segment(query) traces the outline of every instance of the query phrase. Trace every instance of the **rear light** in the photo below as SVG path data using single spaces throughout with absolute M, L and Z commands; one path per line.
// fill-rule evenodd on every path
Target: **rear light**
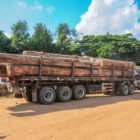
M 12 84 L 15 84 L 16 82 L 17 81 L 12 81 Z
M 106 78 L 102 77 L 102 81 L 105 81 L 105 79 Z

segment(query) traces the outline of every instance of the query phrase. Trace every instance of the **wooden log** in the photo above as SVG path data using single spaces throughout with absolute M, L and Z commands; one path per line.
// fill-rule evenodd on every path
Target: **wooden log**
M 93 71 L 92 76 L 103 77 L 112 77 L 114 74 L 114 77 L 123 77 L 123 70 L 114 70 L 112 74 L 112 70 L 108 69 L 93 69 Z M 128 77 L 126 78 L 131 77 L 132 77 L 132 71 L 129 71 L 125 70 L 124 73 L 124 77 Z
M 73 59 L 71 58 L 79 59 L 88 60 L 88 56 L 83 56 L 69 55 L 58 54 L 52 53 L 48 53 L 33 51 L 23 51 L 23 53 L 21 54 L 25 55 L 38 56 L 43 55 L 43 57 L 51 57 L 64 58 L 68 58 Z
M 20 65 L 3 64 L 0 64 L 0 76 L 3 77 L 13 77 L 26 75 L 35 76 L 35 75 L 38 76 L 40 72 L 40 70 L 39 66 Z M 92 76 L 90 69 L 86 69 L 76 68 L 74 70 L 74 76 L 77 77 L 91 77 L 89 76 L 96 77 L 109 77 L 113 76 L 112 74 L 112 70 L 108 69 L 93 69 L 92 72 Z M 72 76 L 72 69 L 70 68 L 61 68 L 55 67 L 43 66 L 41 72 L 42 76 Z M 123 77 L 123 71 L 121 70 L 114 70 L 114 76 L 117 77 Z M 132 77 L 132 72 L 130 71 L 125 70 L 124 72 L 124 76 L 127 77 Z
M 8 76 L 17 76 L 28 75 L 32 75 L 30 76 L 35 75 L 39 75 L 40 70 L 38 66 L 21 65 L 20 65 L 8 65 L 7 69 L 8 71 Z M 45 66 L 45 68 L 43 65 L 41 73 L 43 77 L 44 76 L 58 76 L 56 75 L 63 76 L 69 76 L 71 72 L 72 71 L 68 68 L 62 68 L 64 69 L 60 68 L 49 67 Z
M 49 57 L 43 57 L 42 60 L 42 65 L 47 66 L 60 67 L 64 67 L 69 68 L 67 67 L 72 67 L 72 64 L 74 60 L 75 66 L 75 67 L 84 68 L 91 68 L 91 63 L 93 68 L 107 68 L 111 69 L 114 64 L 114 66 L 115 69 L 131 69 L 129 70 L 135 69 L 135 64 L 131 62 L 117 61 L 105 59 L 100 59 L 88 57 L 90 58 L 88 60 L 78 59 L 63 58 Z M 20 64 L 27 65 L 36 65 L 36 66 L 40 65 L 40 57 L 38 56 L 32 56 L 22 55 L 10 54 L 0 53 L 0 63 Z
M 127 69 L 132 69 L 130 70 L 135 69 L 136 65 L 132 62 L 120 61 L 111 60 L 107 59 L 93 59 L 93 63 L 95 63 L 96 65 L 96 63 L 102 68 L 112 68 L 113 64 L 114 66 L 114 68 L 117 69 L 124 69 L 122 68 Z
M 7 66 L 9 65 L 5 64 L 0 64 L 0 77 L 7 77 L 8 76 L 8 72 L 7 69 L 8 69 Z
M 0 63 L 5 63 L 16 64 L 31 65 L 36 65 L 36 66 L 40 65 L 40 57 L 36 56 L 32 56 L 20 55 L 12 54 L 0 53 Z M 46 66 L 50 66 L 65 67 L 72 67 L 72 65 L 73 59 L 69 59 L 57 58 L 53 57 L 55 58 L 46 57 L 44 58 L 42 58 L 42 65 Z M 75 61 L 75 67 L 88 68 L 90 67 L 90 62 L 79 60 L 75 59 L 77 60 L 73 60 Z
M 72 67 L 72 63 L 74 60 L 75 66 L 76 67 L 85 68 L 89 68 L 91 67 L 91 63 L 88 59 L 88 61 L 84 60 L 72 59 L 64 58 L 66 59 L 62 58 L 57 58 L 53 57 L 55 58 L 46 57 L 44 58 L 43 56 L 42 61 L 42 65 L 46 66 L 50 66 L 67 67 Z M 15 64 L 32 65 L 39 65 L 40 63 L 40 57 L 38 56 L 30 56 L 22 55 L 12 54 L 0 53 L 0 63 L 6 63 Z M 93 67 L 99 67 L 99 65 L 97 64 L 93 64 Z
M 8 76 L 10 77 L 15 76 L 30 75 L 39 75 L 40 70 L 38 66 L 34 66 L 22 65 L 7 65 Z M 71 68 L 63 68 L 53 67 L 43 66 L 42 69 L 41 73 L 43 77 L 44 76 L 71 76 L 72 70 L 71 72 Z M 79 76 L 77 77 L 85 76 L 89 76 L 89 70 L 87 69 L 82 69 L 76 68 L 74 72 L 74 76 Z
M 94 58 L 86 56 L 80 57 L 81 56 L 65 55 L 58 54 L 48 53 L 41 52 L 31 51 L 24 51 L 23 54 L 28 55 L 38 56 L 43 55 L 45 57 L 54 57 L 68 59 L 75 59 L 75 61 L 79 61 L 77 60 L 80 59 L 84 61 L 86 61 L 82 63 L 87 63 L 88 66 L 87 66 L 89 69 L 90 65 L 89 63 L 93 63 L 93 67 L 109 68 L 113 67 L 111 66 L 114 65 L 116 69 L 123 69 L 123 67 L 126 69 L 130 69 L 134 68 L 135 70 L 135 66 L 133 62 L 118 61 L 114 60 L 104 59 Z

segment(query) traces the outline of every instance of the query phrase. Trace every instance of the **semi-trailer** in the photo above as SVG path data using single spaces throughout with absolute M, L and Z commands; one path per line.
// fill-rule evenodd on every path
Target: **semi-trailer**
M 8 77 L 9 80 L 8 89 L 11 92 L 21 92 L 24 98 L 29 102 L 37 102 L 43 104 L 51 104 L 56 101 L 67 102 L 73 99 L 78 100 L 83 100 L 88 93 L 100 93 L 118 95 L 125 96 L 134 94 L 135 88 L 135 63 L 132 62 L 118 61 L 113 60 L 96 58 L 67 55 L 55 54 L 39 52 L 28 51 L 24 51 L 22 55 L 12 54 L 8 54 L 0 53 L 0 77 Z

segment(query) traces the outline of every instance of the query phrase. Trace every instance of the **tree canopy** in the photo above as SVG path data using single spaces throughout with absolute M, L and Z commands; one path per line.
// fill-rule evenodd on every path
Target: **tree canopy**
M 107 58 L 119 60 L 135 61 L 140 59 L 140 41 L 135 38 L 132 34 L 118 35 L 111 35 L 108 33 L 105 35 L 101 35 L 95 36 L 93 35 L 89 36 L 85 36 L 80 40 L 78 41 L 77 45 L 76 49 L 75 47 L 76 54 L 79 49 L 79 55 L 84 55 L 96 57 Z
M 0 52 L 5 53 L 22 53 L 23 50 L 44 51 L 43 52 L 55 53 L 68 54 L 79 55 L 83 56 L 83 55 L 95 57 L 106 58 L 120 60 L 132 61 L 137 62 L 140 58 L 140 41 L 131 34 L 117 35 L 112 35 L 108 33 L 104 35 L 90 35 L 82 36 L 78 33 L 77 33 L 75 29 L 70 29 L 68 25 L 69 24 L 63 23 L 65 24 L 59 24 L 56 30 L 56 37 L 44 24 L 40 23 L 36 24 L 34 28 L 34 32 L 32 36 L 31 34 L 30 36 L 27 22 L 24 20 L 20 20 L 16 23 L 11 26 L 12 35 L 9 39 L 6 35 L 4 35 L 3 31 L 0 31 Z
M 13 24 L 11 28 L 12 32 L 12 36 L 11 40 L 12 38 L 12 43 L 11 43 L 13 47 L 15 47 L 20 54 L 25 48 L 27 44 L 29 38 L 28 27 L 27 23 L 24 19 L 23 21 L 19 20 L 16 24 Z
M 53 44 L 52 42 L 53 40 L 51 32 L 48 30 L 46 26 L 40 23 L 38 23 L 34 28 L 34 33 L 30 39 L 29 44 L 28 42 L 28 47 L 25 49 L 28 50 L 41 51 L 48 52 L 52 52 L 54 48 L 53 49 Z

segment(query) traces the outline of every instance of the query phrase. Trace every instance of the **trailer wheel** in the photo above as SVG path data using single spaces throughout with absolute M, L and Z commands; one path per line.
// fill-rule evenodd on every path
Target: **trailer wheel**
M 22 93 L 23 98 L 28 102 L 32 102 L 32 90 L 28 87 L 25 88 L 27 89 L 23 92 Z
M 15 98 L 22 98 L 24 96 L 20 93 L 14 92 L 13 95 Z
M 60 86 L 59 88 L 58 86 L 57 92 L 57 96 L 58 100 L 62 102 L 66 102 L 70 101 L 72 97 L 72 93 L 71 89 L 67 86 Z
M 129 88 L 129 94 L 132 95 L 134 94 L 135 90 L 135 88 L 133 84 L 131 84 Z
M 39 95 L 39 101 L 43 104 L 51 104 L 55 102 L 56 96 L 55 90 L 51 87 L 44 87 L 40 90 Z
M 82 85 L 76 85 L 72 87 L 73 98 L 77 100 L 81 100 L 84 99 L 86 94 L 86 90 L 84 86 Z
M 129 90 L 128 85 L 122 85 L 122 87 L 120 89 L 120 94 L 123 96 L 127 96 L 129 94 Z

